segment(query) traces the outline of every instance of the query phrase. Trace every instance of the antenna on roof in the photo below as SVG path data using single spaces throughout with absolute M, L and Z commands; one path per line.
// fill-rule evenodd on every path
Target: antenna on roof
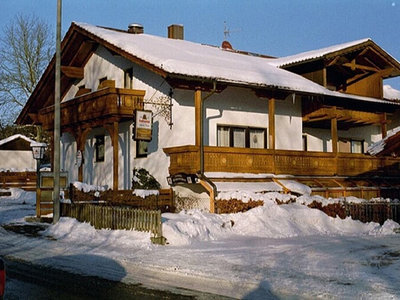
M 233 32 L 241 31 L 243 29 L 235 29 L 231 30 L 227 27 L 227 23 L 228 22 L 224 21 L 224 40 L 227 40 L 227 37 L 230 37 L 230 33 Z

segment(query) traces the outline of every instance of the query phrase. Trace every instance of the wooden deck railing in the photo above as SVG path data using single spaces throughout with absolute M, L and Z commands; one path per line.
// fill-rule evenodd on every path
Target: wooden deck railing
M 302 176 L 314 175 L 319 176 L 356 176 L 367 175 L 374 176 L 378 175 L 393 176 L 400 176 L 400 158 L 388 157 L 374 157 L 362 154 L 357 154 L 321 152 L 278 150 L 219 147 L 208 146 L 204 148 L 204 172 L 211 172 L 261 173 L 288 174 Z M 195 174 L 199 172 L 200 168 L 200 148 L 189 144 L 188 146 L 164 148 L 164 152 L 170 156 L 170 164 L 169 169 L 171 176 L 180 173 Z
M 142 109 L 145 91 L 123 89 L 109 87 L 77 97 L 68 101 L 62 102 L 60 105 L 61 113 L 60 111 L 61 126 L 65 127 L 84 122 L 116 116 L 122 118 L 132 118 L 132 113 L 134 109 Z M 54 125 L 54 105 L 43 109 L 38 114 L 44 130 L 51 130 Z

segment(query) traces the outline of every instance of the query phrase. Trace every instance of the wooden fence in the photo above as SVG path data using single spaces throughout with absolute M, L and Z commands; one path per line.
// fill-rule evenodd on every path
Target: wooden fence
M 81 222 L 88 222 L 97 229 L 119 229 L 143 231 L 153 233 L 152 242 L 160 244 L 165 244 L 165 239 L 162 235 L 161 211 L 135 209 L 130 207 L 122 207 L 99 205 L 84 203 L 77 204 L 61 203 L 61 216 L 74 218 Z
M 376 222 L 382 225 L 386 220 L 390 219 L 400 224 L 400 203 L 361 203 L 363 204 L 345 203 L 346 216 L 350 216 L 355 220 L 359 220 L 365 223 L 370 222 Z
M 160 189 L 158 195 L 147 196 L 146 198 L 138 197 L 140 196 L 133 195 L 133 190 L 110 190 L 98 192 L 94 191 L 88 192 L 84 192 L 77 189 L 71 184 L 69 191 L 69 198 L 72 203 L 76 203 L 92 201 L 106 202 L 109 206 L 127 206 L 139 209 L 152 210 L 161 210 L 161 212 L 175 212 L 175 207 L 173 199 L 173 193 L 172 189 Z
M 23 189 L 29 191 L 35 191 L 36 189 L 36 172 L 0 172 L 0 188 L 5 189 L 14 188 L 18 188 Z

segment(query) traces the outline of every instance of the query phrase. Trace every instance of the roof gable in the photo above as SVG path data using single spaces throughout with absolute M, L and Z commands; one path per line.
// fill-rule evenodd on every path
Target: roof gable
M 300 64 L 316 60 L 323 59 L 327 59 L 334 58 L 340 55 L 343 55 L 370 47 L 374 51 L 382 57 L 386 59 L 389 63 L 398 69 L 400 69 L 400 63 L 393 57 L 387 52 L 380 47 L 369 38 L 365 38 L 367 39 L 363 39 L 341 44 L 314 50 L 301 53 L 289 56 L 278 58 L 273 61 L 273 64 L 279 67 L 283 67 L 292 65 L 296 64 Z
M 30 144 L 37 141 L 35 141 L 25 136 L 20 134 L 16 134 L 16 135 L 11 136 L 2 140 L 0 140 L 0 150 L 23 150 L 30 151 L 31 149 Z

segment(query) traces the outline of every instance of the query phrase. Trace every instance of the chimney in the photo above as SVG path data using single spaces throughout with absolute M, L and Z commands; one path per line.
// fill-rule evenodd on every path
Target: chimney
M 168 27 L 168 38 L 174 39 L 178 39 L 183 40 L 184 38 L 184 30 L 183 25 L 173 24 Z
M 133 24 L 129 24 L 128 28 L 128 32 L 134 34 L 142 34 L 144 33 L 144 29 L 142 25 L 137 23 L 131 23 Z

